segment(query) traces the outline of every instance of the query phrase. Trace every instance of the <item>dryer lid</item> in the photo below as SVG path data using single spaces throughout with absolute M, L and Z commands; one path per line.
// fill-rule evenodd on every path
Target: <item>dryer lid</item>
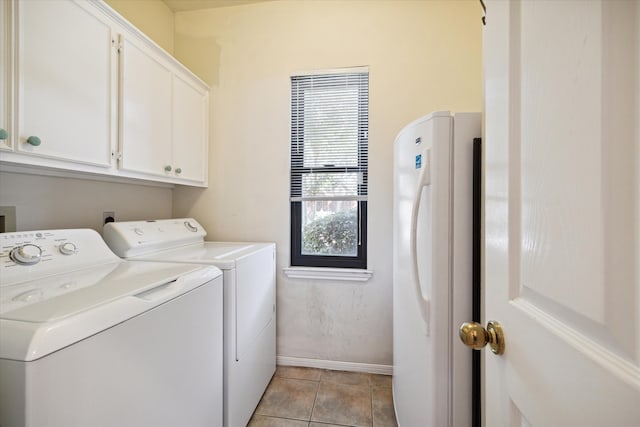
M 241 242 L 202 242 L 175 249 L 170 249 L 153 253 L 138 256 L 132 259 L 139 260 L 146 260 L 213 265 L 223 270 L 228 270 L 236 268 L 236 262 L 257 252 L 264 250 L 274 252 L 275 243 Z

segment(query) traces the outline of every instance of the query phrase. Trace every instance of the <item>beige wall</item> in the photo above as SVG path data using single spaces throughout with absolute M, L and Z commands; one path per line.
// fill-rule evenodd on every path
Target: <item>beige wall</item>
M 152 218 L 170 218 L 172 211 L 172 190 L 168 188 L 70 178 L 17 173 L 1 172 L 0 177 L 0 206 L 16 206 L 16 227 L 18 231 L 45 229 L 74 228 L 91 228 L 102 233 L 102 215 L 106 210 L 115 212 L 117 220 L 138 220 Z
M 174 14 L 162 0 L 105 0 L 105 2 L 139 29 L 155 42 L 172 55 L 174 51 Z
M 481 9 L 475 1 L 285 0 L 266 3 L 175 14 L 175 55 L 212 86 L 209 188 L 205 190 L 182 187 L 174 189 L 173 216 L 193 216 L 203 223 L 211 239 L 276 241 L 278 248 L 278 355 L 295 357 L 387 365 L 392 363 L 392 143 L 398 131 L 411 120 L 434 110 L 475 111 L 481 110 Z M 282 275 L 282 268 L 289 265 L 289 77 L 293 72 L 367 65 L 370 71 L 370 111 L 369 268 L 374 271 L 373 279 L 365 283 L 292 280 Z

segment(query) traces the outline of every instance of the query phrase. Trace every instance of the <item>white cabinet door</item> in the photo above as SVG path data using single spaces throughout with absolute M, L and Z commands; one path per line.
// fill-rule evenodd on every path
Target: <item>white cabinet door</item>
M 640 128 L 640 3 L 636 1 L 500 1 L 488 2 L 484 40 L 485 140 L 485 317 L 503 324 L 506 346 L 502 357 L 485 350 L 486 426 L 640 426 Z
M 64 0 L 31 0 L 14 2 L 17 9 L 17 25 L 16 38 L 18 52 L 17 77 L 19 122 L 18 127 L 18 139 L 15 149 L 19 152 L 110 168 L 112 146 L 115 136 L 115 115 L 111 113 L 114 106 L 116 90 L 115 69 L 116 58 L 110 23 L 89 3 Z
M 172 170 L 172 95 L 171 90 L 172 72 L 162 59 L 155 56 L 140 42 L 125 37 L 122 43 L 121 59 L 121 97 L 120 101 L 121 151 L 121 169 L 155 175 L 169 174 Z
M 145 40 L 124 36 L 122 44 L 121 59 L 121 111 L 120 115 L 121 135 L 121 169 L 136 174 L 162 176 L 167 182 L 206 185 L 208 140 L 208 90 L 206 86 L 191 76 Z
M 9 16 L 10 16 L 9 9 L 10 2 L 4 1 L 0 3 L 0 149 L 10 149 L 11 146 L 9 138 L 11 130 L 10 128 L 9 107 L 10 103 L 9 90 L 9 86 L 10 54 L 11 50 L 9 40 L 10 33 Z
M 175 176 L 187 180 L 202 184 L 207 184 L 208 122 L 208 92 L 207 88 L 179 75 L 175 75 L 173 81 L 173 161 Z

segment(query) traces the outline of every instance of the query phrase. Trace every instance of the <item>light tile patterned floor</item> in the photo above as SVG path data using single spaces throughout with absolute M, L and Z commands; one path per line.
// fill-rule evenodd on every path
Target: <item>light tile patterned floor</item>
M 247 427 L 397 427 L 394 412 L 391 389 L 391 376 L 307 368 L 278 366 L 275 374 Z

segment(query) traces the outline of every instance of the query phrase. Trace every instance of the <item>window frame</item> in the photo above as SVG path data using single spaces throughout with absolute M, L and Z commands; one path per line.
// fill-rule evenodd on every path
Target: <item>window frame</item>
M 290 148 L 291 152 L 290 167 L 290 175 L 291 197 L 290 201 L 291 251 L 291 257 L 290 262 L 292 267 L 317 267 L 363 269 L 367 269 L 367 222 L 368 166 L 368 111 L 369 107 L 368 86 L 369 74 L 368 69 L 333 70 L 319 73 L 291 75 L 291 129 Z M 358 87 L 358 166 L 339 166 L 329 165 L 310 167 L 304 167 L 304 90 L 294 90 L 294 79 L 311 79 L 330 75 L 362 75 L 358 80 L 351 83 L 347 82 L 348 87 L 352 85 Z M 357 187 L 357 196 L 331 196 L 326 198 L 316 197 L 312 200 L 357 200 L 358 230 L 357 256 L 327 255 L 311 255 L 302 253 L 302 206 L 305 199 L 294 195 L 294 188 L 301 188 L 303 176 L 310 173 L 362 173 L 362 178 Z M 302 148 L 302 156 L 294 154 Z M 294 103 L 297 107 L 295 114 L 296 120 L 294 120 Z M 332 83 L 326 82 L 327 87 L 331 87 Z

